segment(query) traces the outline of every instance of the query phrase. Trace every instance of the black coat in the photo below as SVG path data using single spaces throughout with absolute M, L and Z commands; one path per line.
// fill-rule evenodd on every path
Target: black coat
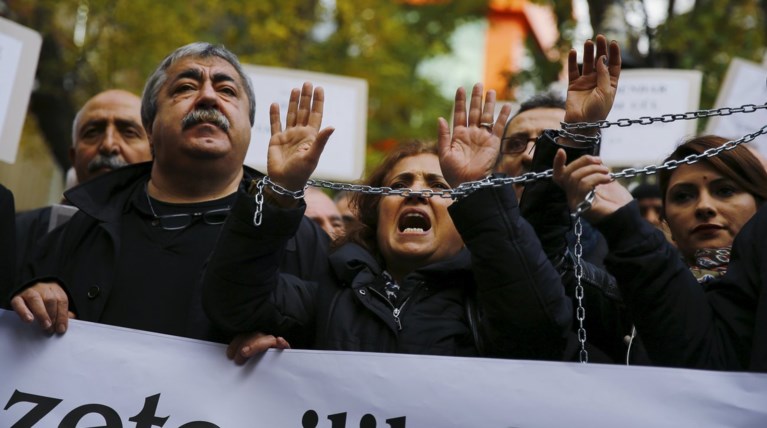
M 583 288 L 584 327 L 586 332 L 586 348 L 591 362 L 624 364 L 630 349 L 630 363 L 649 364 L 640 342 L 636 339 L 629 350 L 624 338 L 631 335 L 632 324 L 625 309 L 616 280 L 602 267 L 604 251 L 600 249 L 601 244 L 596 245 L 594 253 L 603 254 L 595 259 L 586 254 L 585 241 L 602 242 L 606 248 L 606 242 L 598 231 L 587 225 L 585 219 L 581 219 L 583 234 L 582 284 Z M 520 205 L 522 214 L 530 222 L 539 238 L 548 257 L 561 273 L 566 294 L 573 300 L 573 312 L 577 313 L 577 279 L 575 275 L 577 260 L 575 256 L 568 248 L 567 235 L 574 229 L 567 203 L 565 192 L 551 180 L 545 179 L 526 184 Z M 547 131 L 538 138 L 531 171 L 541 172 L 551 168 L 555 154 L 560 147 L 566 151 L 568 163 L 586 154 L 594 154 L 595 147 L 575 147 L 560 145 L 555 140 L 553 131 Z M 580 359 L 580 344 L 578 340 L 579 321 L 574 320 L 572 332 L 569 337 L 565 360 L 576 361 Z
M 0 184 L 0 308 L 5 308 L 9 306 L 10 294 L 15 285 L 16 260 L 15 235 L 15 210 L 14 199 L 12 193 Z
M 257 330 L 285 337 L 289 342 L 309 340 L 310 348 L 321 349 L 454 355 L 482 355 L 527 358 L 560 359 L 572 313 L 557 273 L 548 261 L 530 227 L 520 216 L 513 192 L 507 188 L 479 190 L 450 207 L 449 212 L 467 247 L 455 257 L 419 269 L 406 276 L 401 287 L 410 291 L 409 298 L 396 315 L 393 306 L 377 290 L 382 268 L 368 252 L 355 244 L 347 244 L 329 257 L 320 253 L 316 255 L 333 268 L 321 282 L 304 281 L 280 271 L 276 263 L 288 237 L 293 236 L 304 209 L 281 210 L 265 204 L 262 226 L 252 226 L 253 206 L 252 200 L 239 200 L 226 224 L 205 273 L 203 291 L 205 309 L 215 324 L 231 333 Z
M 21 277 L 26 263 L 30 261 L 33 256 L 33 252 L 37 248 L 35 244 L 45 236 L 48 232 L 50 221 L 50 217 L 52 210 L 52 206 L 47 206 L 27 211 L 21 212 L 16 215 L 16 232 L 17 276 Z
M 676 250 L 666 240 L 662 233 L 641 218 L 636 202 L 632 202 L 618 210 L 597 225 L 607 239 L 611 252 L 606 261 L 608 268 L 616 277 L 639 333 L 653 362 L 662 365 L 707 369 L 767 371 L 767 245 L 767 206 L 763 206 L 741 230 L 735 239 L 727 274 L 713 281 L 704 289 L 695 278 Z
M 21 289 L 41 281 L 55 281 L 68 293 L 70 308 L 81 320 L 99 322 L 110 296 L 115 279 L 115 268 L 120 257 L 121 241 L 126 238 L 121 231 L 122 214 L 135 187 L 149 179 L 152 163 L 143 163 L 128 166 L 95 178 L 66 192 L 65 196 L 72 204 L 80 209 L 65 225 L 54 230 L 40 241 L 32 261 L 25 266 Z M 283 262 L 287 271 L 297 275 L 311 275 L 318 267 L 304 262 L 313 260 L 301 252 L 328 247 L 328 237 L 312 222 L 308 220 L 301 222 L 297 232 L 301 238 L 289 242 Z M 190 337 L 224 341 L 228 339 L 210 331 L 210 324 L 203 312 L 201 303 L 197 303 L 197 311 L 192 314 Z M 243 184 L 259 173 L 246 167 Z M 194 293 L 201 294 L 198 289 Z

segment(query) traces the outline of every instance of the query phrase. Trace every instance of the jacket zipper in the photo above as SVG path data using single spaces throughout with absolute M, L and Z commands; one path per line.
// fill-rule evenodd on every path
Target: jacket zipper
M 397 325 L 398 331 L 402 331 L 402 326 L 401 321 L 399 317 L 401 313 L 402 309 L 403 309 L 410 299 L 412 295 L 407 297 L 403 303 L 399 307 L 395 307 L 393 303 L 386 297 L 374 288 L 369 287 L 367 288 L 376 294 L 384 300 L 392 309 L 392 313 L 395 324 Z

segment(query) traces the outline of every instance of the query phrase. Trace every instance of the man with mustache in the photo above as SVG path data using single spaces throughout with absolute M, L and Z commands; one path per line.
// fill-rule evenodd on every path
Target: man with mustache
M 230 339 L 213 330 L 201 307 L 199 274 L 238 193 L 245 195 L 249 182 L 261 174 L 243 166 L 255 113 L 255 98 L 251 85 L 236 56 L 224 48 L 206 43 L 193 43 L 178 49 L 165 58 L 147 81 L 141 102 L 141 119 L 150 144 L 154 161 L 125 167 L 97 178 L 67 192 L 66 197 L 81 210 L 64 226 L 53 231 L 46 239 L 46 248 L 39 252 L 22 279 L 22 286 L 11 300 L 12 307 L 25 322 L 37 322 L 45 331 L 61 334 L 66 331 L 68 317 L 125 327 L 206 340 L 225 341 Z M 302 253 L 327 246 L 327 237 L 306 218 L 282 259 L 282 265 L 295 275 L 306 277 L 323 273 L 324 267 L 306 262 L 315 258 Z
M 79 183 L 83 183 L 99 175 L 127 165 L 152 160 L 147 136 L 141 123 L 140 109 L 142 100 L 131 92 L 113 89 L 101 92 L 88 100 L 78 112 L 73 122 L 72 133 L 73 144 L 68 152 Z M 16 233 L 17 275 L 21 275 L 23 266 L 29 261 L 36 243 L 49 231 L 53 209 L 53 205 L 20 213 L 16 217 Z M 6 307 L 8 302 L 6 294 L 13 288 L 0 289 L 0 305 Z M 69 204 L 65 198 L 61 204 Z

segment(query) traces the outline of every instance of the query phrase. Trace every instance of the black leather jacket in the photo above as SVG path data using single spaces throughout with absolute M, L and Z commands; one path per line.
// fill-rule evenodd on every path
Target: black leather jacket
M 629 319 L 615 278 L 604 269 L 585 260 L 581 260 L 582 272 L 581 283 L 584 289 L 583 304 L 585 311 L 584 327 L 587 333 L 587 346 L 590 361 L 626 363 L 628 344 L 627 337 L 631 337 L 632 325 Z M 573 301 L 574 313 L 577 313 L 578 302 L 576 296 L 577 279 L 575 273 L 577 262 L 575 255 L 568 249 L 566 235 L 574 227 L 567 204 L 565 192 L 549 179 L 545 179 L 526 184 L 520 205 L 521 212 L 534 228 L 549 259 L 561 274 L 566 293 Z M 540 172 L 551 168 L 558 148 L 565 149 L 568 163 L 581 156 L 598 154 L 599 146 L 581 147 L 564 146 L 558 143 L 556 131 L 548 130 L 538 138 L 531 171 Z M 578 360 L 580 346 L 577 335 L 579 324 L 577 318 L 573 323 L 573 333 L 570 337 L 565 360 Z M 644 363 L 648 361 L 640 343 L 635 341 L 631 348 L 630 362 Z

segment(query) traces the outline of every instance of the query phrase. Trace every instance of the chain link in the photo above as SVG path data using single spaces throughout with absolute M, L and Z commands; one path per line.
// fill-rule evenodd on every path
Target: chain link
M 256 188 L 257 190 L 254 196 L 256 207 L 254 214 L 253 222 L 256 227 L 260 226 L 262 222 L 263 206 L 264 199 L 263 190 L 265 186 L 265 178 L 260 180 L 256 184 Z
M 627 168 L 622 171 L 609 174 L 613 179 L 622 178 L 628 178 L 643 174 L 650 175 L 662 170 L 672 170 L 682 165 L 690 165 L 696 163 L 705 158 L 715 157 L 724 151 L 732 150 L 739 145 L 752 141 L 759 136 L 767 134 L 767 124 L 753 133 L 747 134 L 736 140 L 732 140 L 727 142 L 721 146 L 715 148 L 711 148 L 699 154 L 692 154 L 680 160 L 670 160 L 660 165 L 651 165 L 641 168 Z
M 575 295 L 577 301 L 576 318 L 579 322 L 579 326 L 577 334 L 580 345 L 579 361 L 582 363 L 588 363 L 588 352 L 586 348 L 586 343 L 587 337 L 586 330 L 584 326 L 585 314 L 585 308 L 583 304 L 584 290 L 582 283 L 583 272 L 582 259 L 582 253 L 583 249 L 581 241 L 582 231 L 582 224 L 579 216 L 574 223 L 574 232 L 576 239 L 574 250 L 576 258 L 575 273 L 576 282 Z
M 567 138 L 575 142 L 585 144 L 597 144 L 597 145 L 601 143 L 601 130 L 597 128 L 597 132 L 595 136 L 590 136 L 579 134 L 574 134 L 569 132 L 565 129 L 561 129 L 556 131 L 560 137 Z
M 436 190 L 427 189 L 423 190 L 415 190 L 407 188 L 394 189 L 390 187 L 376 187 L 365 185 L 332 182 L 327 180 L 311 179 L 307 182 L 307 185 L 339 191 L 359 192 L 365 194 L 385 196 L 420 197 L 425 198 L 438 197 L 455 199 L 465 196 L 478 189 L 494 187 L 500 187 L 505 185 L 527 183 L 552 177 L 554 171 L 550 169 L 542 172 L 528 172 L 516 177 L 504 177 L 490 178 L 478 181 L 466 182 L 452 189 Z M 663 170 L 672 170 L 682 165 L 688 165 L 696 163 L 702 159 L 716 156 L 724 151 L 731 150 L 737 146 L 752 141 L 759 136 L 767 134 L 767 124 L 760 129 L 735 140 L 729 141 L 719 147 L 709 149 L 700 154 L 692 154 L 680 160 L 670 160 L 660 165 L 650 165 L 640 168 L 627 168 L 618 172 L 609 173 L 613 179 L 634 177 L 641 174 L 651 175 Z
M 430 198 L 437 197 L 457 199 L 481 188 L 498 187 L 510 184 L 528 183 L 552 177 L 554 171 L 550 169 L 542 172 L 530 172 L 514 177 L 493 178 L 463 183 L 455 188 L 442 190 L 432 190 L 394 189 L 390 187 L 375 187 L 371 186 L 310 179 L 307 185 L 339 191 L 357 192 L 374 195 Z M 749 104 L 739 107 L 727 107 L 674 114 L 666 114 L 656 117 L 641 117 L 637 119 L 621 119 L 611 122 L 606 120 L 594 122 L 561 123 L 563 129 L 557 131 L 559 136 L 583 143 L 600 143 L 601 133 L 594 136 L 588 136 L 572 133 L 567 130 L 604 129 L 612 126 L 625 127 L 636 125 L 648 125 L 659 122 L 668 123 L 680 120 L 688 120 L 720 116 L 727 116 L 738 113 L 752 113 L 767 108 L 767 104 L 760 105 Z M 610 174 L 613 179 L 633 177 L 644 174 L 650 175 L 662 170 L 672 170 L 681 165 L 693 164 L 704 158 L 716 156 L 723 151 L 730 150 L 741 144 L 749 142 L 762 135 L 767 134 L 767 125 L 753 133 L 747 134 L 736 140 L 729 141 L 720 147 L 709 149 L 700 154 L 688 156 L 681 160 L 670 160 L 660 165 L 649 165 L 642 168 L 629 168 Z
M 759 105 L 751 104 L 747 104 L 740 107 L 724 107 L 716 109 L 700 110 L 683 113 L 671 114 L 666 114 L 656 117 L 650 117 L 646 116 L 635 119 L 620 119 L 616 121 L 612 121 L 605 120 L 594 122 L 581 122 L 571 123 L 561 122 L 562 129 L 568 130 L 577 129 L 594 129 L 592 128 L 605 129 L 612 126 L 625 127 L 633 125 L 650 125 L 658 122 L 665 123 L 669 123 L 680 120 L 692 120 L 717 116 L 727 116 L 738 113 L 752 113 L 762 109 L 767 109 L 767 104 Z
M 272 190 L 276 193 L 280 195 L 286 196 L 290 196 L 294 199 L 302 199 L 305 195 L 305 191 L 308 187 L 308 184 L 301 189 L 296 191 L 292 191 L 272 181 L 268 176 L 264 176 L 262 180 L 264 184 L 269 185 Z

